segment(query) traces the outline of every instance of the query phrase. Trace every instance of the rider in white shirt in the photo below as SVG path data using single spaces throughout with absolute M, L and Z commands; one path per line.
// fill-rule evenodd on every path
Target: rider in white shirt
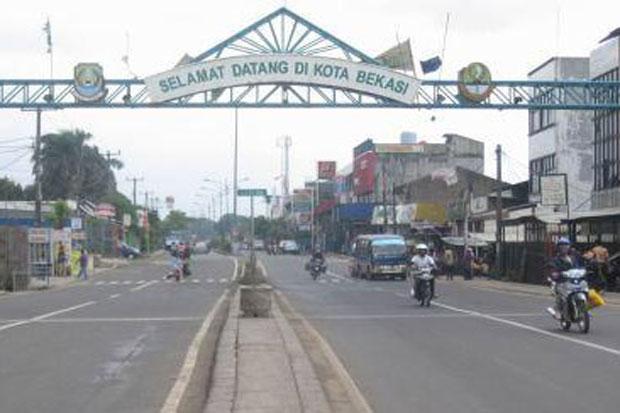
M 416 253 L 411 260 L 412 269 L 415 271 L 426 269 L 436 270 L 437 266 L 433 258 L 428 255 L 428 249 L 427 245 L 423 244 L 418 244 L 416 247 Z M 418 280 L 414 278 L 414 284 L 412 287 L 412 296 L 415 296 L 415 293 L 418 289 Z M 434 297 L 435 287 L 434 278 L 431 282 L 431 291 L 432 297 Z

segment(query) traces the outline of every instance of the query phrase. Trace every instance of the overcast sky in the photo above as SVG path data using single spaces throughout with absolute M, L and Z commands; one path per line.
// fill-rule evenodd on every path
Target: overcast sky
M 51 22 L 55 56 L 54 69 L 56 78 L 72 78 L 72 67 L 79 62 L 100 62 L 107 78 L 130 77 L 121 59 L 126 50 L 128 32 L 131 69 L 140 77 L 170 69 L 185 52 L 195 56 L 286 3 L 290 9 L 348 43 L 373 56 L 394 45 L 397 31 L 400 39 L 411 38 L 415 60 L 424 59 L 440 54 L 446 13 L 451 13 L 442 79 L 453 79 L 460 68 L 473 61 L 485 62 L 497 80 L 525 80 L 527 72 L 554 55 L 587 56 L 601 38 L 620 24 L 620 3 L 616 0 L 576 0 L 558 1 L 536 0 L 363 0 L 299 0 L 143 2 L 110 0 L 96 3 L 61 0 L 48 1 L 12 0 L 0 16 L 0 78 L 38 78 L 50 76 L 43 27 L 48 15 Z M 380 142 L 396 142 L 402 130 L 416 131 L 420 139 L 440 143 L 443 133 L 458 133 L 484 141 L 486 149 L 486 174 L 495 173 L 494 147 L 500 142 L 506 152 L 504 176 L 512 182 L 527 178 L 527 114 L 521 111 L 447 111 L 316 109 L 249 109 L 240 111 L 240 177 L 251 178 L 240 186 L 275 187 L 274 177 L 280 174 L 280 154 L 275 140 L 287 134 L 293 138 L 291 157 L 292 187 L 298 186 L 315 173 L 316 160 L 337 160 L 339 169 L 352 161 L 352 147 L 368 137 Z M 91 132 L 101 150 L 121 151 L 125 168 L 117 175 L 120 190 L 130 196 L 131 186 L 125 179 L 132 176 L 145 177 L 138 189 L 153 191 L 161 198 L 174 195 L 177 207 L 197 215 L 196 194 L 204 178 L 232 180 L 233 111 L 229 109 L 173 110 L 96 110 L 47 111 L 43 116 L 43 133 L 65 128 L 81 128 Z M 0 139 L 31 136 L 35 129 L 35 114 L 3 109 L 0 113 Z M 32 181 L 28 155 L 9 166 L 19 153 L 0 153 L 0 172 L 24 184 Z M 246 211 L 245 200 L 240 200 L 240 212 Z

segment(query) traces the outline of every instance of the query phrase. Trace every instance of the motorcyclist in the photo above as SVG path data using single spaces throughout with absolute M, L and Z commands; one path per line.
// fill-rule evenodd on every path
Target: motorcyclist
M 429 269 L 432 271 L 437 269 L 437 265 L 432 257 L 428 255 L 428 246 L 425 244 L 418 244 L 416 247 L 416 254 L 412 257 L 411 262 L 412 270 L 416 271 L 420 271 L 425 269 Z M 417 291 L 419 291 L 419 281 L 415 276 L 413 279 L 413 284 L 411 294 L 412 296 L 417 298 Z M 434 278 L 430 281 L 431 295 L 433 297 L 435 297 L 435 282 Z
M 311 256 L 311 258 L 309 264 L 307 264 L 307 269 L 309 270 L 311 266 L 315 265 L 319 265 L 322 271 L 325 271 L 325 258 L 320 248 L 316 247 L 318 248 L 315 248 Z
M 556 298 L 554 308 L 550 307 L 546 310 L 558 319 L 559 316 L 559 310 L 561 297 L 559 296 L 557 288 L 559 283 L 563 282 L 561 273 L 577 267 L 577 264 L 569 253 L 571 244 L 567 238 L 561 237 L 556 243 L 556 255 L 552 260 L 550 264 L 551 269 L 550 278 L 553 283 L 553 292 Z

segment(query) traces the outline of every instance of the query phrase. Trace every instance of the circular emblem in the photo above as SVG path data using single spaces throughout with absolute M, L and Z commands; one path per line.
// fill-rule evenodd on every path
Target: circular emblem
M 479 62 L 475 62 L 468 65 L 459 72 L 459 91 L 462 96 L 471 101 L 478 103 L 488 98 L 493 89 L 491 73 L 487 66 Z
M 74 89 L 73 93 L 77 100 L 88 102 L 94 102 L 100 100 L 106 95 L 107 91 L 105 87 L 105 82 L 101 65 L 94 63 L 78 63 L 74 69 Z

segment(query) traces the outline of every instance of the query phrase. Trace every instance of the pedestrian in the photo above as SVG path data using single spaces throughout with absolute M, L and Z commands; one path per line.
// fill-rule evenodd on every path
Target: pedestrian
M 56 276 L 66 276 L 66 271 L 67 259 L 63 242 L 59 240 L 57 244 L 57 249 L 56 272 Z
M 473 248 L 469 247 L 465 250 L 464 257 L 464 269 L 465 273 L 464 278 L 467 280 L 471 280 L 473 277 L 473 270 L 474 262 L 475 258 L 476 258 L 474 253 Z
M 451 248 L 447 248 L 444 252 L 444 262 L 446 274 L 446 279 L 449 280 L 453 280 L 454 278 L 454 271 L 455 261 L 454 252 Z
M 80 269 L 78 277 L 79 278 L 83 280 L 87 280 L 88 276 L 88 272 L 89 258 L 86 248 L 82 248 L 79 260 Z

